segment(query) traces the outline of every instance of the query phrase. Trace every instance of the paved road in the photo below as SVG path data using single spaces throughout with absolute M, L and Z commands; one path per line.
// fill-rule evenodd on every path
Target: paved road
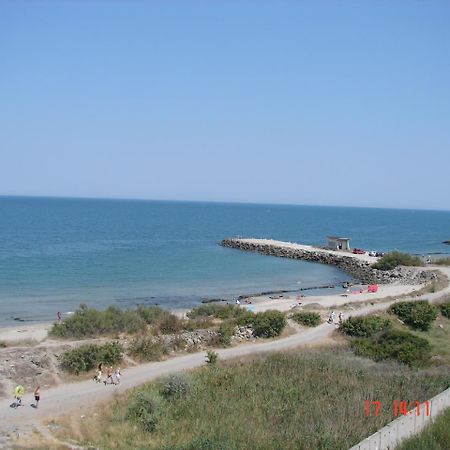
M 205 364 L 205 351 L 171 358 L 165 361 L 150 363 L 127 369 L 123 371 L 122 382 L 120 386 L 106 386 L 95 383 L 91 380 L 64 384 L 42 392 L 38 411 L 29 406 L 33 400 L 31 393 L 24 396 L 24 406 L 17 409 L 10 408 L 11 399 L 4 399 L 0 401 L 0 436 L 6 432 L 17 431 L 21 433 L 30 431 L 33 424 L 38 421 L 47 420 L 69 413 L 82 415 L 87 409 L 98 402 L 111 399 L 118 393 L 162 376 L 181 371 L 193 369 Z M 235 347 L 217 350 L 220 359 L 225 360 L 251 354 L 285 350 L 308 344 L 316 344 L 328 338 L 336 326 L 324 323 L 315 328 L 280 339 L 256 343 L 245 344 Z M 351 313 L 354 315 L 362 315 L 385 309 L 392 303 L 369 305 Z M 450 294 L 450 286 L 441 291 L 421 297 L 434 301 L 445 295 Z M 450 278 L 450 268 L 440 269 Z

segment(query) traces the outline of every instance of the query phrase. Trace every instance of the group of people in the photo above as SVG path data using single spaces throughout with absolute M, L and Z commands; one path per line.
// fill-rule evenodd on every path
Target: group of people
M 336 316 L 334 311 L 332 311 L 327 322 L 331 324 L 334 324 L 335 322 L 335 316 Z M 342 312 L 340 312 L 338 317 L 339 321 L 339 324 L 343 324 L 342 323 L 344 319 L 344 313 Z
M 121 376 L 121 372 L 120 367 L 117 367 L 113 374 L 113 367 L 111 366 L 107 368 L 106 376 L 105 380 L 102 380 L 103 370 L 103 363 L 99 363 L 96 375 L 94 377 L 94 382 L 95 380 L 98 384 L 99 383 L 103 382 L 105 385 L 110 384 L 118 385 L 120 384 Z
M 21 385 L 17 385 L 14 390 L 14 401 L 12 405 L 11 406 L 15 408 L 17 408 L 22 405 L 22 399 L 24 395 L 25 391 L 25 388 Z M 40 398 L 40 386 L 38 385 L 34 391 L 34 395 L 35 403 L 30 405 L 34 408 L 37 409 L 39 404 Z

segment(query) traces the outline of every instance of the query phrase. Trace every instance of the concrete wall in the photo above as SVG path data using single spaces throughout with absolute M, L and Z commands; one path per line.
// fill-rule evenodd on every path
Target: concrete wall
M 429 400 L 429 416 L 426 415 L 426 410 L 425 403 L 420 405 L 420 415 L 418 415 L 417 408 L 413 409 L 408 415 L 399 417 L 375 433 L 351 448 L 350 450 L 392 450 L 403 440 L 419 433 L 431 422 L 435 420 L 438 415 L 450 406 L 450 388 Z

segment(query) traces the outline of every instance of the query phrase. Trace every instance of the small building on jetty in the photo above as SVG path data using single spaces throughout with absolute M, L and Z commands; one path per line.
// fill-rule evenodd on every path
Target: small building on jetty
M 335 250 L 350 251 L 350 238 L 341 237 L 333 236 L 327 236 L 327 248 L 331 250 Z

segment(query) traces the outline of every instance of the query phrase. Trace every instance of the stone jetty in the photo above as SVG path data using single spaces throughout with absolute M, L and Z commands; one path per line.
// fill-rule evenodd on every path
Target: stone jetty
M 382 271 L 371 267 L 379 258 L 368 256 L 367 254 L 361 255 L 348 252 L 330 250 L 301 244 L 265 239 L 259 239 L 231 238 L 222 240 L 220 244 L 222 246 L 241 250 L 257 252 L 266 255 L 296 259 L 312 262 L 333 265 L 342 270 L 363 284 L 387 284 L 420 285 L 434 280 L 438 277 L 433 271 L 415 267 L 399 267 L 389 271 Z

